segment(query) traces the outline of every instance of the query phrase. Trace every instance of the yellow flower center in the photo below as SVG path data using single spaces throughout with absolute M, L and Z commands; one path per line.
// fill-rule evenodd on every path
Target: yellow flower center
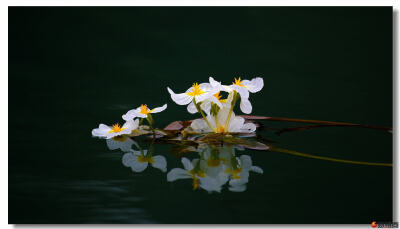
M 190 170 L 189 173 L 192 175 L 193 179 L 197 176 L 196 175 L 199 177 L 203 177 L 202 178 L 206 177 L 206 174 L 204 172 L 197 169 L 198 170 L 192 169 L 194 170 Z
M 243 82 L 240 77 L 238 79 L 234 78 L 234 80 L 233 84 L 239 86 L 244 87 L 246 86 L 241 83 Z
M 115 133 L 122 132 L 120 131 L 127 129 L 125 128 L 121 128 L 121 126 L 117 123 L 118 124 L 114 124 L 112 127 L 112 129 L 107 133 Z
M 137 162 L 143 163 L 147 162 L 150 163 L 154 163 L 154 161 L 153 157 L 147 157 L 143 155 L 139 155 L 141 156 L 138 156 L 137 160 L 139 161 Z
M 148 108 L 146 104 L 142 104 L 140 107 L 140 113 L 143 114 L 147 115 L 148 114 L 151 112 Z
M 238 174 L 240 174 L 242 170 L 242 168 L 238 168 L 240 169 L 234 169 L 232 172 L 232 178 L 235 179 L 239 179 L 242 177 Z
M 232 174 L 232 179 L 239 179 L 242 177 L 238 174 L 240 174 L 242 170 L 242 168 L 237 168 L 232 170 L 232 169 L 229 168 L 225 170 L 225 174 L 226 173 Z
M 225 133 L 225 131 L 224 126 L 218 126 L 216 129 L 216 133 Z
M 215 97 L 219 100 L 221 100 L 222 95 L 220 95 L 220 91 L 217 92 L 217 93 L 213 95 Z
M 193 97 L 193 96 L 197 96 L 205 93 L 206 92 L 201 89 L 199 84 L 198 83 L 194 83 L 192 86 L 193 88 L 191 92 L 187 92 L 186 94 Z

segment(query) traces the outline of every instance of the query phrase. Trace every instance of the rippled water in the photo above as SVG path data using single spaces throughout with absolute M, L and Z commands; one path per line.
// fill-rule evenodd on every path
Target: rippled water
M 170 144 L 153 144 L 153 154 L 165 157 L 166 169 L 149 166 L 142 172 L 133 172 L 129 152 L 109 149 L 105 140 L 93 138 L 90 131 L 101 123 L 111 124 L 122 121 L 121 115 L 145 102 L 152 107 L 168 103 L 168 110 L 154 116 L 157 127 L 163 127 L 172 121 L 199 118 L 187 113 L 185 107 L 173 104 L 166 89 L 166 85 L 179 92 L 185 90 L 194 82 L 204 82 L 211 75 L 228 85 L 238 74 L 243 78 L 264 77 L 265 87 L 260 93 L 252 94 L 253 114 L 258 115 L 337 121 L 387 126 L 392 126 L 392 83 L 391 8 L 9 8 L 9 223 L 366 223 L 392 220 L 392 167 L 359 165 L 305 157 L 303 154 L 356 161 L 392 163 L 392 135 L 385 131 L 347 127 L 327 127 L 280 134 L 274 134 L 274 128 L 301 126 L 294 123 L 262 121 L 266 128 L 258 132 L 263 138 L 258 140 L 269 146 L 304 153 L 296 155 L 269 150 L 263 151 L 223 146 L 218 152 L 233 150 L 235 154 L 222 156 L 225 161 L 234 158 L 250 160 L 255 168 L 249 172 L 248 181 L 235 189 L 227 178 L 222 178 L 220 190 L 211 192 L 202 187 L 193 190 L 193 179 L 166 180 L 173 168 L 184 168 L 181 158 L 201 159 L 201 152 L 177 153 Z M 149 150 L 151 141 L 142 137 L 134 139 L 142 149 Z

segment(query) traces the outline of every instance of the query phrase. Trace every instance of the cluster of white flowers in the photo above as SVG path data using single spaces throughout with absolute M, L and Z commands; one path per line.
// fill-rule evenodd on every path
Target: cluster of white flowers
M 262 89 L 264 84 L 262 78 L 258 77 L 251 80 L 241 80 L 241 78 L 235 79 L 231 85 L 223 85 L 219 82 L 215 81 L 212 77 L 209 77 L 209 83 L 193 84 L 186 92 L 178 94 L 174 93 L 168 86 L 167 88 L 173 101 L 180 105 L 187 105 L 187 111 L 193 114 L 198 112 L 202 115 L 203 119 L 196 119 L 191 123 L 191 127 L 194 132 L 205 133 L 232 133 L 255 132 L 256 126 L 251 123 L 245 123 L 245 119 L 241 117 L 235 116 L 234 109 L 236 103 L 240 98 L 240 108 L 243 113 L 248 114 L 252 113 L 252 106 L 249 100 L 249 94 L 258 92 Z M 161 107 L 150 109 L 145 104 L 135 109 L 130 110 L 122 116 L 126 123 L 121 126 L 118 123 L 111 126 L 100 124 L 98 128 L 92 130 L 92 135 L 96 137 L 106 138 L 108 139 L 123 135 L 129 135 L 139 128 L 139 119 L 146 119 L 153 131 L 154 121 L 151 114 L 162 112 L 167 108 L 167 103 Z M 222 99 L 221 91 L 228 93 L 227 98 Z
M 200 154 L 200 158 L 193 159 L 192 161 L 184 157 L 181 160 L 184 168 L 173 168 L 167 175 L 167 181 L 172 182 L 181 179 L 193 179 L 193 189 L 201 188 L 209 192 L 214 192 L 212 191 L 220 192 L 225 184 L 229 184 L 228 190 L 235 192 L 241 192 L 246 190 L 249 179 L 250 171 L 262 174 L 263 170 L 259 167 L 252 165 L 251 157 L 247 155 L 242 155 L 238 157 L 235 156 L 235 147 L 231 146 L 217 147 L 212 147 L 208 145 L 201 145 L 196 149 Z
M 197 119 L 192 122 L 191 127 L 195 132 L 206 133 L 212 132 L 217 133 L 230 133 L 253 132 L 256 130 L 256 126 L 251 123 L 245 123 L 244 118 L 235 116 L 233 110 L 236 103 L 240 98 L 240 108 L 243 113 L 248 114 L 252 113 L 252 106 L 249 100 L 249 93 L 255 93 L 261 90 L 264 84 L 262 78 L 258 77 L 251 80 L 245 80 L 237 79 L 230 85 L 223 85 L 210 77 L 209 79 L 209 83 L 193 84 L 186 92 L 177 94 L 172 91 L 169 87 L 167 88 L 173 101 L 179 105 L 188 105 L 187 110 L 193 114 L 198 112 L 202 115 L 203 119 Z M 221 91 L 228 93 L 227 98 L 222 99 L 220 95 Z

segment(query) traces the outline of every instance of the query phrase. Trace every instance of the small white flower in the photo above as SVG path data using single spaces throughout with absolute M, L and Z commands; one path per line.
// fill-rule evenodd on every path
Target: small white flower
M 217 179 L 210 177 L 209 178 L 205 172 L 206 168 L 206 162 L 203 160 L 195 159 L 191 162 L 188 158 L 183 157 L 181 161 L 185 169 L 179 168 L 175 168 L 168 172 L 167 177 L 167 181 L 172 182 L 179 179 L 193 179 L 193 190 L 199 189 L 199 187 L 209 192 L 215 191 L 220 193 L 222 186 Z
M 141 172 L 145 170 L 148 166 L 149 162 L 154 168 L 160 169 L 163 173 L 167 171 L 167 162 L 164 156 L 159 155 L 155 156 L 149 155 L 147 150 L 143 150 L 142 152 L 134 150 L 131 150 L 131 152 L 124 154 L 122 158 L 122 162 L 124 166 L 129 167 L 135 172 Z
M 118 124 L 115 124 L 111 127 L 104 124 L 100 124 L 98 128 L 92 130 L 92 135 L 96 137 L 99 137 L 109 139 L 118 136 L 131 134 L 131 132 L 137 128 L 139 124 L 139 120 L 137 118 L 136 120 L 132 120 L 125 122 L 125 123 L 122 127 Z
M 211 91 L 215 92 L 213 95 L 206 99 L 202 101 L 202 102 L 200 106 L 202 110 L 204 110 L 208 115 L 210 112 L 212 103 L 217 104 L 221 109 L 223 106 L 227 106 L 228 102 L 227 103 L 227 99 L 221 99 L 222 96 L 220 96 L 220 91 L 225 91 L 224 87 L 221 84 L 221 83 L 214 80 L 213 77 L 209 77 L 209 83 L 203 83 L 205 84 L 207 88 L 211 88 Z M 187 108 L 188 112 L 193 114 L 198 112 L 193 102 L 191 102 L 188 106 Z M 229 105 L 230 107 L 230 102 Z
M 229 108 L 225 107 L 220 109 L 216 117 L 209 115 L 206 117 L 208 121 L 211 124 L 212 130 L 208 125 L 203 119 L 198 119 L 194 120 L 191 124 L 192 129 L 197 132 L 206 133 L 212 132 L 217 133 L 248 133 L 255 132 L 256 128 L 255 124 L 251 123 L 243 123 L 245 122 L 244 118 L 235 116 L 234 112 L 232 112 L 227 127 L 229 128 L 225 129 L 225 124 L 229 114 Z
M 231 175 L 231 179 L 229 182 L 230 187 L 229 190 L 232 191 L 241 192 L 246 190 L 246 184 L 248 183 L 249 179 L 249 173 L 250 171 L 262 174 L 264 172 L 263 171 L 260 167 L 252 165 L 252 161 L 250 156 L 246 155 L 241 155 L 240 157 L 236 157 L 234 162 L 236 163 L 234 164 L 231 163 L 226 166 L 228 167 L 225 171 L 225 173 L 227 173 Z
M 161 107 L 158 107 L 150 110 L 147 106 L 146 104 L 145 104 L 135 109 L 129 110 L 126 114 L 122 115 L 122 118 L 127 121 L 130 120 L 134 119 L 135 117 L 146 118 L 147 118 L 148 114 L 154 113 L 158 113 L 163 111 L 167 108 L 167 104 L 165 104 Z
M 184 93 L 175 94 L 169 87 L 167 87 L 168 91 L 170 94 L 173 101 L 179 105 L 186 105 L 190 103 L 191 103 L 194 99 L 197 104 L 207 99 L 211 98 L 214 94 L 218 92 L 218 88 L 213 88 L 210 83 L 205 83 L 199 84 L 195 83 Z
M 252 111 L 252 106 L 249 100 L 249 92 L 254 93 L 258 92 L 259 91 L 263 88 L 264 84 L 263 79 L 259 77 L 255 78 L 251 80 L 244 80 L 242 81 L 240 77 L 237 79 L 235 78 L 233 83 L 229 86 L 225 86 L 223 87 L 225 91 L 230 92 L 234 90 L 235 91 L 240 94 L 241 101 L 240 104 L 240 109 L 241 109 L 243 113 L 250 114 Z

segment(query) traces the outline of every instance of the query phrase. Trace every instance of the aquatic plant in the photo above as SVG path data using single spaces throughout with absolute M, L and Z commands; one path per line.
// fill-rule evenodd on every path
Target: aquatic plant
M 98 128 L 92 129 L 92 136 L 106 139 L 107 146 L 111 150 L 120 150 L 125 153 L 122 157 L 122 164 L 137 173 L 143 172 L 149 165 L 167 173 L 167 162 L 166 157 L 159 155 L 153 155 L 153 144 L 170 144 L 174 155 L 182 160 L 183 168 L 173 168 L 167 174 L 167 181 L 172 182 L 182 179 L 192 179 L 193 190 L 203 189 L 209 192 L 220 192 L 226 184 L 229 191 L 238 192 L 246 191 L 251 173 L 263 174 L 263 169 L 253 165 L 250 155 L 235 155 L 235 149 L 242 150 L 246 148 L 255 150 L 272 151 L 302 157 L 341 163 L 374 166 L 383 166 L 392 167 L 391 163 L 368 162 L 347 160 L 322 156 L 316 156 L 291 150 L 276 147 L 268 140 L 264 139 L 260 132 L 267 129 L 272 130 L 278 135 L 288 132 L 301 131 L 316 128 L 337 126 L 369 128 L 392 132 L 392 128 L 387 127 L 338 122 L 259 116 L 248 115 L 253 111 L 249 93 L 256 93 L 263 89 L 264 83 L 263 79 L 259 77 L 248 80 L 237 78 L 228 86 L 216 81 L 213 77 L 209 77 L 209 81 L 205 83 L 195 83 L 183 93 L 175 93 L 169 86 L 167 89 L 173 101 L 179 105 L 185 105 L 187 110 L 191 114 L 200 114 L 201 118 L 185 121 L 176 120 L 172 122 L 164 128 L 156 128 L 152 114 L 158 113 L 167 109 L 167 104 L 151 109 L 145 103 L 126 112 L 121 118 L 126 121 L 121 127 L 118 123 L 111 126 L 100 124 Z M 309 125 L 275 129 L 264 126 L 260 121 L 271 121 L 305 123 Z M 152 140 L 148 149 L 142 149 L 137 142 L 132 139 L 142 136 Z M 234 109 L 238 101 L 240 110 L 246 115 L 235 115 Z M 190 160 L 185 156 L 198 153 L 198 157 Z M 142 123 L 146 120 L 148 125 Z

